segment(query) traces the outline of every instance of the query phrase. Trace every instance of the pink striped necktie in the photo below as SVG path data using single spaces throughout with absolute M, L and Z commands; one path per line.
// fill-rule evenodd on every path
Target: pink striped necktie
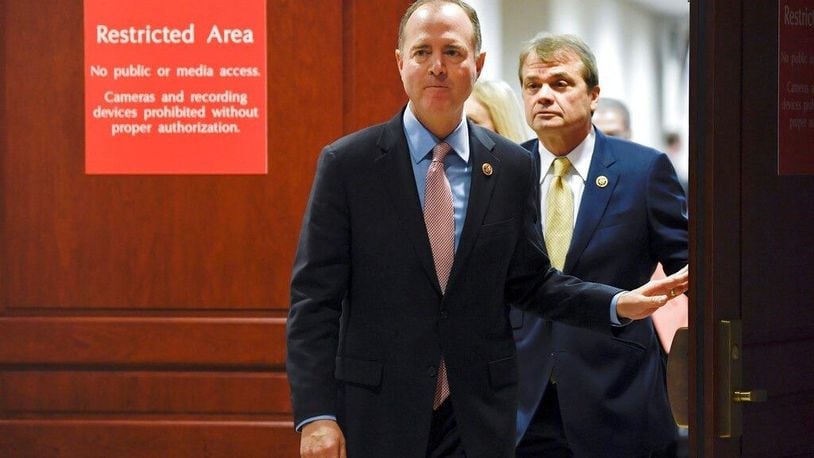
M 426 178 L 425 189 L 424 218 L 432 251 L 435 269 L 442 292 L 445 292 L 454 258 L 454 248 L 455 226 L 453 204 L 451 189 L 444 168 L 444 159 L 451 150 L 449 143 L 441 142 L 432 149 L 433 157 Z M 437 409 L 449 395 L 449 389 L 445 362 L 442 358 L 439 364 L 437 378 L 436 390 L 433 402 L 433 410 Z

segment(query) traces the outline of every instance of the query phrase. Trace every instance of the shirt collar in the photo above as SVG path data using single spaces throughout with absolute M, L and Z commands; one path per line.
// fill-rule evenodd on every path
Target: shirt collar
M 572 166 L 583 182 L 587 180 L 588 174 L 596 140 L 594 128 L 593 126 L 584 140 L 565 156 L 571 161 Z M 538 141 L 538 149 L 541 160 L 541 180 L 546 176 L 553 162 L 557 157 L 546 149 L 542 142 Z
M 417 119 L 412 111 L 410 102 L 404 112 L 403 119 L 404 129 L 412 159 L 416 164 L 430 155 L 432 148 L 441 141 L 447 142 L 455 153 L 466 163 L 468 163 L 469 153 L 468 126 L 463 117 L 457 127 L 444 139 L 439 139 L 434 135 Z

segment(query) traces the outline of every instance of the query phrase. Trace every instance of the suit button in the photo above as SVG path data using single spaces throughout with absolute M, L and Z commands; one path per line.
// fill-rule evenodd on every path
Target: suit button
M 436 377 L 437 375 L 437 368 L 434 366 L 428 366 L 427 372 L 428 376 L 432 377 Z
M 442 319 L 446 319 L 448 318 L 448 314 L 447 310 L 441 310 L 440 313 L 440 318 Z

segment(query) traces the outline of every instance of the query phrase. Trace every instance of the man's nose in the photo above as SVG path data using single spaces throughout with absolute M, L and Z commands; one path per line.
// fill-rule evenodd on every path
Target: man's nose
M 543 84 L 540 88 L 536 95 L 538 101 L 545 103 L 550 103 L 553 99 L 553 92 L 551 87 L 547 84 Z
M 442 56 L 438 55 L 438 56 L 432 55 L 429 68 L 430 73 L 436 76 L 439 76 L 445 74 L 445 67 Z

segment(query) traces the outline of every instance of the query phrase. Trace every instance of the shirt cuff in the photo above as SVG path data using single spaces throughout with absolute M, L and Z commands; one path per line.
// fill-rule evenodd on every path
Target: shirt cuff
M 610 320 L 612 325 L 618 327 L 626 326 L 633 321 L 628 318 L 624 318 L 620 319 L 617 313 L 617 304 L 619 299 L 621 295 L 625 294 L 628 291 L 622 291 L 613 296 L 610 306 Z
M 297 432 L 301 432 L 302 428 L 309 423 L 319 420 L 331 420 L 336 421 L 336 417 L 332 415 L 322 415 L 318 416 L 314 416 L 304 420 L 297 425 L 295 429 Z

